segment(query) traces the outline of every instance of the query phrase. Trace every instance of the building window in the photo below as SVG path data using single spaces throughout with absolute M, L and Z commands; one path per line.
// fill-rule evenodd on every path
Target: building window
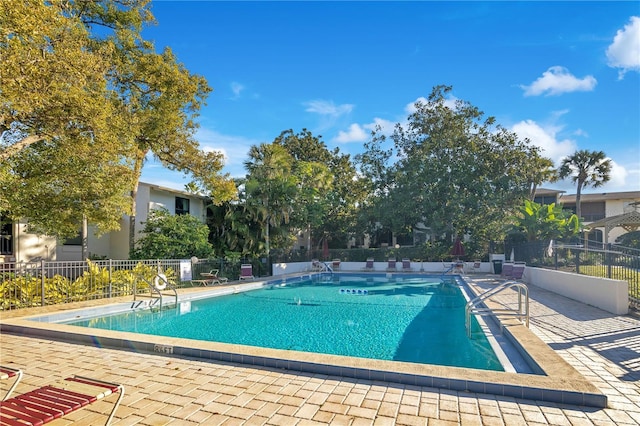
M 581 214 L 585 222 L 592 222 L 606 218 L 605 202 L 587 202 L 585 203 L 581 203 Z
M 541 205 L 545 205 L 556 204 L 557 202 L 557 197 L 554 195 L 542 195 L 540 196 L 535 196 L 534 201 L 536 203 L 537 203 Z
M 189 214 L 190 212 L 190 200 L 185 198 L 177 197 L 175 199 L 175 215 Z
M 7 217 L 3 215 L 0 215 L 0 255 L 13 255 L 13 222 Z
M 81 246 L 82 244 L 82 235 L 81 231 L 78 231 L 78 234 L 74 237 L 64 240 L 63 245 L 68 246 Z

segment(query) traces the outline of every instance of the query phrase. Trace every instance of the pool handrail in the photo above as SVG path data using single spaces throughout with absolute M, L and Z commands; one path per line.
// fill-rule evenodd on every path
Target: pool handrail
M 529 297 L 528 288 L 525 283 L 514 281 L 506 281 L 501 284 L 479 295 L 468 302 L 465 307 L 465 325 L 468 337 L 472 339 L 471 326 L 471 314 L 482 316 L 486 315 L 497 316 L 512 316 L 517 318 L 520 322 L 524 322 L 527 328 L 529 327 L 529 321 L 530 317 L 529 308 Z M 498 293 L 510 288 L 515 288 L 518 292 L 518 309 L 512 309 L 506 308 L 504 309 L 491 309 L 484 304 L 484 301 Z M 523 295 L 525 296 L 523 305 Z

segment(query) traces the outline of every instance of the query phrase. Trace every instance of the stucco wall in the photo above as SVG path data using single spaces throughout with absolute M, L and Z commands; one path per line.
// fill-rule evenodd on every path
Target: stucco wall
M 583 303 L 594 306 L 617 315 L 623 315 L 628 313 L 629 296 L 628 285 L 626 281 L 592 277 L 583 275 L 526 266 L 523 278 L 525 282 Z
M 27 233 L 27 226 L 26 222 L 21 221 L 14 225 L 14 249 L 15 255 L 9 258 L 13 261 L 21 262 L 22 261 L 27 262 L 40 259 L 47 260 L 57 260 L 56 255 L 56 239 L 50 236 Z
M 295 262 L 293 263 L 281 263 L 273 264 L 273 276 L 295 273 L 306 272 L 311 271 L 311 262 Z M 441 273 L 447 270 L 451 266 L 451 262 L 411 262 L 411 272 Z M 491 264 L 487 262 L 482 262 L 479 268 L 474 268 L 474 262 L 465 262 L 464 273 L 490 273 Z M 339 271 L 358 272 L 363 271 L 365 266 L 365 262 L 340 262 Z M 374 262 L 373 272 L 390 272 L 387 270 L 388 262 Z M 402 272 L 402 261 L 396 261 L 396 272 Z M 327 262 L 330 267 L 332 262 Z

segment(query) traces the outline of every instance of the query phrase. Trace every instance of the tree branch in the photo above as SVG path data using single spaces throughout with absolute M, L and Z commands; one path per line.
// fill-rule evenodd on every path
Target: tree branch
M 0 150 L 0 161 L 6 160 L 15 154 L 26 148 L 31 145 L 44 139 L 44 136 L 38 135 L 33 135 L 25 138 L 16 143 L 11 145 L 4 149 Z

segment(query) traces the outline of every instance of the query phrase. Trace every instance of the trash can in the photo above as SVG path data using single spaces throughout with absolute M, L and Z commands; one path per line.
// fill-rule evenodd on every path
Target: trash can
M 499 260 L 494 260 L 492 261 L 493 265 L 494 274 L 498 274 L 498 275 L 502 273 L 502 267 L 503 261 L 498 259 Z

